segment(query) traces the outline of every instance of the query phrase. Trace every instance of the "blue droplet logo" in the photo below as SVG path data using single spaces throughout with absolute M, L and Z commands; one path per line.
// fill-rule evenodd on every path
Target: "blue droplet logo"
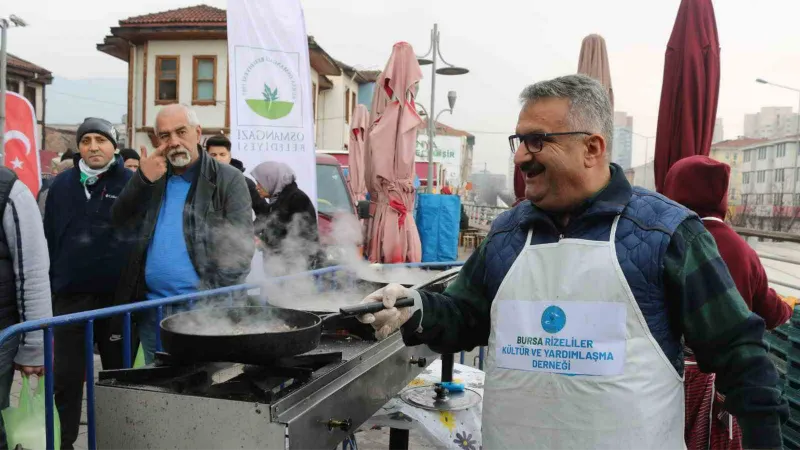
M 564 327 L 566 323 L 566 314 L 560 307 L 552 305 L 546 308 L 542 314 L 541 323 L 543 330 L 552 334 L 561 331 Z

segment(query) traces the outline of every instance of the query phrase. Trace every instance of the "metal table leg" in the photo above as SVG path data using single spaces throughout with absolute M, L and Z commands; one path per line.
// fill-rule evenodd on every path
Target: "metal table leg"
M 453 382 L 454 358 L 454 354 L 443 354 L 441 357 L 442 368 L 441 371 L 441 382 Z
M 409 430 L 404 430 L 400 429 L 390 428 L 390 435 L 389 450 L 409 450 Z

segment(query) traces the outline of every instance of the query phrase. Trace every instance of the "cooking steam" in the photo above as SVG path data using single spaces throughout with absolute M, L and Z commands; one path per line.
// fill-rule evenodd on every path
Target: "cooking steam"
M 278 248 L 257 250 L 246 283 L 262 286 L 260 292 L 252 291 L 246 296 L 232 299 L 226 296 L 195 303 L 195 309 L 214 307 L 216 311 L 201 315 L 185 314 L 176 328 L 193 330 L 194 334 L 210 335 L 231 334 L 246 334 L 259 329 L 263 332 L 286 331 L 286 324 L 277 318 L 258 315 L 248 319 L 226 313 L 225 306 L 271 306 L 324 313 L 337 311 L 342 307 L 358 304 L 365 297 L 386 283 L 393 282 L 409 285 L 422 284 L 435 275 L 420 269 L 372 265 L 360 256 L 357 249 L 362 243 L 362 225 L 355 217 L 346 214 L 334 218 L 331 234 L 333 244 L 324 249 L 304 235 L 303 220 L 296 215 Z M 248 253 L 242 250 L 252 243 L 253 236 L 243 236 L 228 225 L 223 225 L 216 231 L 224 234 L 228 249 L 215 257 L 227 267 L 251 264 L 242 255 Z M 330 257 L 335 260 L 325 262 L 322 266 L 340 265 L 345 269 L 317 275 L 307 274 L 309 261 L 317 261 Z M 252 311 L 264 311 L 254 307 Z

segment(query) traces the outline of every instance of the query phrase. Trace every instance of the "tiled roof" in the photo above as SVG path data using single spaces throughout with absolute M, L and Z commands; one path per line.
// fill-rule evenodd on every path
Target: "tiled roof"
M 139 16 L 132 17 L 120 21 L 120 26 L 133 25 L 144 25 L 176 23 L 226 23 L 226 11 L 222 9 L 206 5 L 193 6 Z
M 23 59 L 17 57 L 11 54 L 7 54 L 7 63 L 8 67 L 26 71 L 31 72 L 43 74 L 50 74 L 51 72 L 37 65 Z

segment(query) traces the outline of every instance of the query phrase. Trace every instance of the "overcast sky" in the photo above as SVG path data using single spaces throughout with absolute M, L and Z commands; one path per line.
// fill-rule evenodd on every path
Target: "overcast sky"
M 462 0 L 302 0 L 309 34 L 332 56 L 356 67 L 382 69 L 395 41 L 409 41 L 421 55 L 428 48 L 430 28 L 437 21 L 440 28 L 442 54 L 447 61 L 470 68 L 470 74 L 454 77 L 437 76 L 436 112 L 447 106 L 447 90 L 457 90 L 458 100 L 453 117 L 443 115 L 441 121 L 476 134 L 476 166 L 486 163 L 489 170 L 505 174 L 507 163 L 507 135 L 514 131 L 518 110 L 517 96 L 526 84 L 576 71 L 581 41 L 586 34 L 599 33 L 607 40 L 617 110 L 634 116 L 634 132 L 647 136 L 655 135 L 665 50 L 680 0 L 561 0 L 550 2 L 499 0 L 492 1 Z M 743 115 L 765 106 L 798 106 L 798 94 L 753 82 L 757 77 L 800 88 L 800 2 L 796 0 L 731 0 L 715 2 L 722 57 L 722 77 L 718 116 L 723 118 L 726 139 L 742 133 Z M 126 64 L 94 49 L 117 21 L 131 16 L 198 4 L 200 0 L 76 0 L 8 0 L 0 2 L 0 17 L 15 13 L 30 23 L 30 28 L 10 30 L 8 51 L 52 70 L 56 76 L 75 78 L 127 76 Z M 425 75 L 418 98 L 426 107 L 430 103 L 430 70 L 423 68 Z M 634 164 L 644 162 L 645 138 L 634 139 Z M 206 0 L 207 4 L 224 8 L 226 0 Z M 648 157 L 652 158 L 653 139 L 649 141 Z

